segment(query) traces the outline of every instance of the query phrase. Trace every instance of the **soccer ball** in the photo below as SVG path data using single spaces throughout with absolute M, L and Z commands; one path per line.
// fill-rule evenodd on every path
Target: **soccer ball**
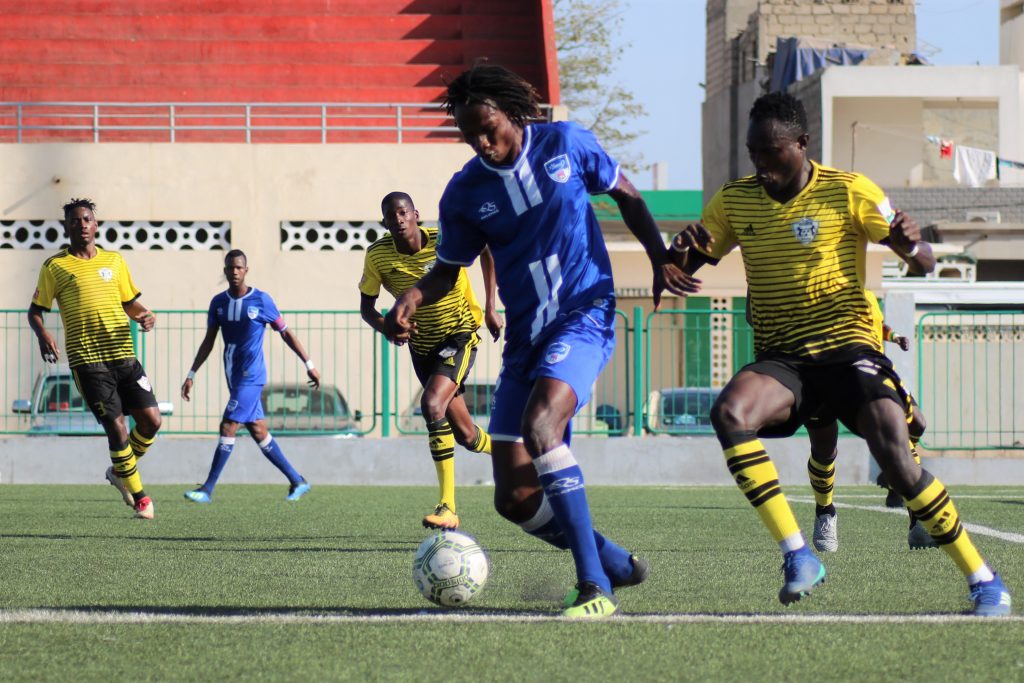
M 413 563 L 413 580 L 422 595 L 435 604 L 446 606 L 459 606 L 467 602 L 483 589 L 489 574 L 489 560 L 484 550 L 473 537 L 461 532 L 445 530 L 425 539 L 417 549 Z

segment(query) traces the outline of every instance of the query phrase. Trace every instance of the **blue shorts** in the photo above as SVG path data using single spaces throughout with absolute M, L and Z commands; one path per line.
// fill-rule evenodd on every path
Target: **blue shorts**
M 614 318 L 615 314 L 614 305 L 604 302 L 593 307 L 575 311 L 564 319 L 538 346 L 532 347 L 505 359 L 496 385 L 488 431 L 494 441 L 520 441 L 522 437 L 521 419 L 534 384 L 539 377 L 550 377 L 569 384 L 576 394 L 577 402 L 574 413 L 579 411 L 590 399 L 593 387 L 601 371 L 611 357 L 615 344 Z M 565 442 L 569 443 L 572 427 L 566 426 Z
M 223 420 L 240 423 L 247 424 L 264 419 L 264 413 L 261 401 L 263 385 L 241 385 L 231 389 L 230 397 L 223 415 Z

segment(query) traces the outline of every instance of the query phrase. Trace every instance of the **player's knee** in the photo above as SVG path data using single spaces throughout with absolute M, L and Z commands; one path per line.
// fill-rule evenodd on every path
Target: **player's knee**
M 919 440 L 923 435 L 927 427 L 926 421 L 922 413 L 916 407 L 913 411 L 911 420 L 908 425 L 908 431 L 911 437 Z
M 447 408 L 447 402 L 444 397 L 436 393 L 425 391 L 421 399 L 421 408 L 423 416 L 428 423 L 437 421 L 444 418 Z
M 536 511 L 537 505 L 535 498 L 536 490 L 515 489 L 507 492 L 496 491 L 494 499 L 494 506 L 497 513 L 506 520 L 516 524 L 521 524 L 529 520 Z
M 712 406 L 709 417 L 713 427 L 718 434 L 731 433 L 750 429 L 743 411 L 736 403 L 720 396 Z

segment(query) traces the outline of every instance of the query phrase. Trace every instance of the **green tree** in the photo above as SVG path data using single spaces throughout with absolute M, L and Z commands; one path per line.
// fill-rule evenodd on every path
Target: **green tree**
M 635 172 L 642 168 L 642 159 L 628 152 L 628 145 L 646 131 L 624 129 L 625 124 L 648 115 L 644 107 L 621 83 L 610 82 L 609 70 L 629 45 L 618 42 L 624 9 L 621 0 L 553 0 L 556 40 L 562 101 L 569 109 L 570 118 L 594 132 L 604 147 L 614 154 L 625 168 Z

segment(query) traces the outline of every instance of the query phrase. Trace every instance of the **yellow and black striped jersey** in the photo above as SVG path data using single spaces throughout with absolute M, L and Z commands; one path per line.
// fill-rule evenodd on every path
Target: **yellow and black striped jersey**
M 873 292 L 869 290 L 865 290 L 865 294 L 870 306 L 872 319 L 872 324 L 877 340 L 877 350 L 884 353 L 884 318 L 879 301 Z
M 755 339 L 755 353 L 775 352 L 812 358 L 851 346 L 862 345 L 879 348 L 879 339 L 873 320 L 874 306 L 864 293 L 866 241 L 878 242 L 887 237 L 894 214 L 882 189 L 862 175 L 812 164 L 811 179 L 799 194 L 783 205 L 769 197 L 753 176 L 725 184 L 706 206 L 701 221 L 715 239 L 708 254 L 715 262 L 736 246 L 740 247 L 750 293 L 750 309 Z
M 379 296 L 381 286 L 396 298 L 413 286 L 432 268 L 436 260 L 437 228 L 421 228 L 424 240 L 421 249 L 414 254 L 403 254 L 396 249 L 393 237 L 389 233 L 375 242 L 367 249 L 364 261 L 364 271 L 358 287 L 361 293 L 373 297 Z M 413 318 L 417 325 L 417 334 L 409 341 L 413 351 L 424 356 L 444 339 L 459 332 L 476 331 L 480 326 L 483 316 L 482 310 L 473 292 L 465 268 L 460 271 L 455 287 L 436 303 L 420 307 Z
M 71 255 L 66 248 L 46 260 L 41 268 L 32 303 L 48 311 L 56 298 L 64 328 L 66 352 L 69 366 L 74 367 L 84 364 L 111 361 L 134 356 L 129 320 L 123 307 L 141 295 L 132 279 L 128 266 L 120 254 L 97 247 L 97 253 L 92 259 L 84 259 Z

